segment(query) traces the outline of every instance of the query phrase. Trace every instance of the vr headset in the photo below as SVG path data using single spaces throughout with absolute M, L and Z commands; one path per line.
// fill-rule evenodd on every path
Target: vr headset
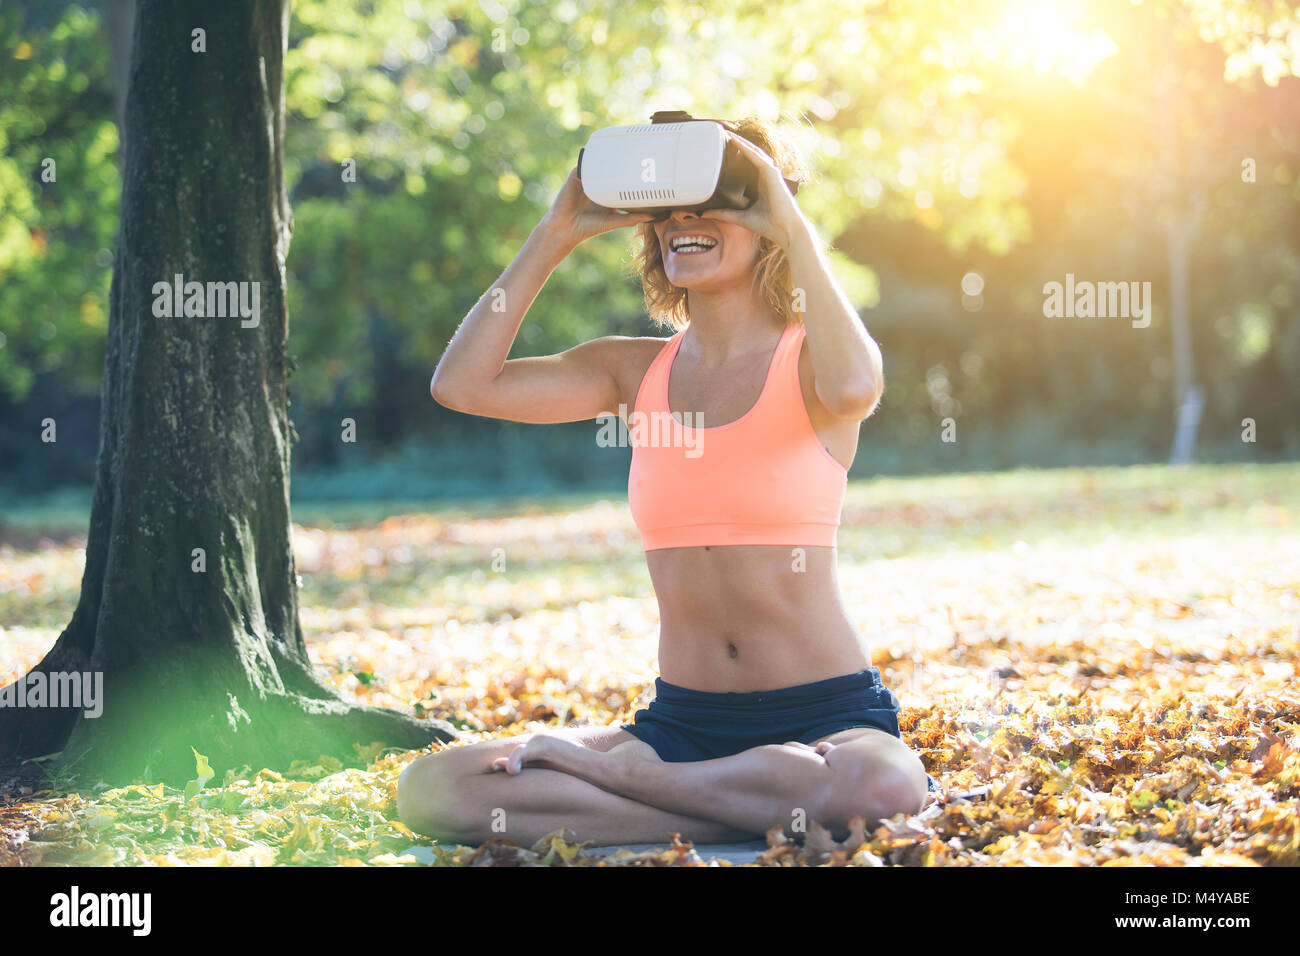
M 596 130 L 579 153 L 577 173 L 586 197 L 598 205 L 625 211 L 651 212 L 657 220 L 665 219 L 675 210 L 746 209 L 758 198 L 758 170 L 725 135 L 734 125 L 724 120 L 694 118 L 682 110 L 654 112 L 650 124 L 608 127 Z M 786 185 L 794 195 L 800 184 L 787 179 Z

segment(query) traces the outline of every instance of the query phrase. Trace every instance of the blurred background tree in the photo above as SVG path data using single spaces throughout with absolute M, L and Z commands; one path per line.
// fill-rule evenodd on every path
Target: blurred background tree
M 595 127 L 646 120 L 655 109 L 684 108 L 701 115 L 782 118 L 816 170 L 799 202 L 835 245 L 834 267 L 885 352 L 887 385 L 883 406 L 866 424 L 854 474 L 1163 460 L 1170 452 L 1177 403 L 1192 381 L 1206 390 L 1197 453 L 1203 459 L 1269 459 L 1300 455 L 1300 183 L 1300 23 L 1293 3 L 1234 0 L 947 0 L 782 4 L 567 0 L 549 4 L 452 0 L 297 0 L 287 56 L 287 169 L 295 222 L 289 269 L 297 498 L 402 497 L 622 486 L 627 450 L 597 448 L 592 423 L 529 427 L 449 413 L 428 398 L 427 379 L 454 327 L 517 251 Z M 12 493 L 90 481 L 108 288 L 119 186 L 112 31 L 124 0 L 89 5 L 23 0 L 0 9 L 0 482 Z M 631 234 L 619 231 L 586 244 L 553 275 L 522 328 L 515 354 L 551 353 L 600 334 L 654 334 L 626 266 Z M 1045 318 L 1043 283 L 1076 279 L 1152 283 L 1152 323 L 1142 330 L 1119 318 Z M 39 442 L 41 419 L 59 421 L 57 444 Z M 340 442 L 341 419 L 356 419 L 358 442 Z M 1240 441 L 1242 418 L 1255 419 L 1258 443 Z M 1174 336 L 1176 290 L 1184 289 L 1180 336 Z M 941 441 L 942 422 L 952 418 L 959 440 Z

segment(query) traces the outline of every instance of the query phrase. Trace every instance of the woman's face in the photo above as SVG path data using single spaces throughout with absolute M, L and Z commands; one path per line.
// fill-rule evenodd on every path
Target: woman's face
M 667 220 L 654 223 L 668 280 L 675 286 L 701 292 L 719 291 L 740 282 L 749 283 L 759 258 L 759 236 L 744 226 L 701 217 L 696 212 L 676 209 Z M 692 237 L 701 238 L 706 246 L 711 239 L 713 244 L 705 249 L 698 245 L 674 249 Z

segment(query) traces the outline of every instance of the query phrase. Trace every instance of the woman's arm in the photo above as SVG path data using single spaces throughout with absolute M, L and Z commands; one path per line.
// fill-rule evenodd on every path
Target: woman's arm
M 802 293 L 804 322 L 818 400 L 837 418 L 859 421 L 871 414 L 883 391 L 883 368 L 880 350 L 833 276 L 815 231 L 789 192 L 778 168 L 766 153 L 733 132 L 729 138 L 759 169 L 759 199 L 746 210 L 709 210 L 701 216 L 738 223 L 774 241 L 785 250 L 790 264 L 795 289 Z
M 621 337 L 607 337 L 587 342 L 555 355 L 507 360 L 509 353 L 525 315 L 553 270 L 586 238 L 652 218 L 646 214 L 625 214 L 598 206 L 587 199 L 573 169 L 556 200 L 497 282 L 482 296 L 457 329 L 434 372 L 430 386 L 433 397 L 443 405 L 465 413 L 531 423 L 547 423 L 585 420 L 616 409 L 619 397 L 614 360 Z
M 817 398 L 834 417 L 859 421 L 869 416 L 877 404 L 883 391 L 883 365 L 880 349 L 834 278 L 811 223 L 802 217 L 791 227 L 789 241 L 785 248 L 791 266 L 794 287 L 803 292 L 806 309 L 803 315 Z

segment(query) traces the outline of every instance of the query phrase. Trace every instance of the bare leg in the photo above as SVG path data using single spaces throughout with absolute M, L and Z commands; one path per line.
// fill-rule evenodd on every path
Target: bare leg
M 760 835 L 701 817 L 668 811 L 610 792 L 564 772 L 537 767 L 515 776 L 491 770 L 494 758 L 507 755 L 535 736 L 531 734 L 455 747 L 416 760 L 403 771 L 398 786 L 398 808 L 402 821 L 415 830 L 447 842 L 474 844 L 501 837 L 526 846 L 558 828 L 569 826 L 580 839 L 598 845 L 666 842 L 674 831 L 687 840 L 700 843 L 740 842 Z M 662 763 L 652 748 L 616 726 L 549 731 L 615 760 Z
M 794 835 L 806 821 L 815 821 L 835 832 L 844 832 L 851 817 L 860 816 L 870 824 L 899 812 L 918 813 L 926 797 L 926 776 L 920 760 L 901 740 L 876 728 L 853 728 L 822 737 L 812 746 L 794 742 L 758 746 L 727 757 L 687 763 L 619 759 L 547 734 L 538 735 L 493 762 L 504 773 L 522 778 L 534 772 L 559 771 L 623 797 L 656 806 L 671 813 L 704 816 L 744 831 L 761 833 L 778 824 Z

